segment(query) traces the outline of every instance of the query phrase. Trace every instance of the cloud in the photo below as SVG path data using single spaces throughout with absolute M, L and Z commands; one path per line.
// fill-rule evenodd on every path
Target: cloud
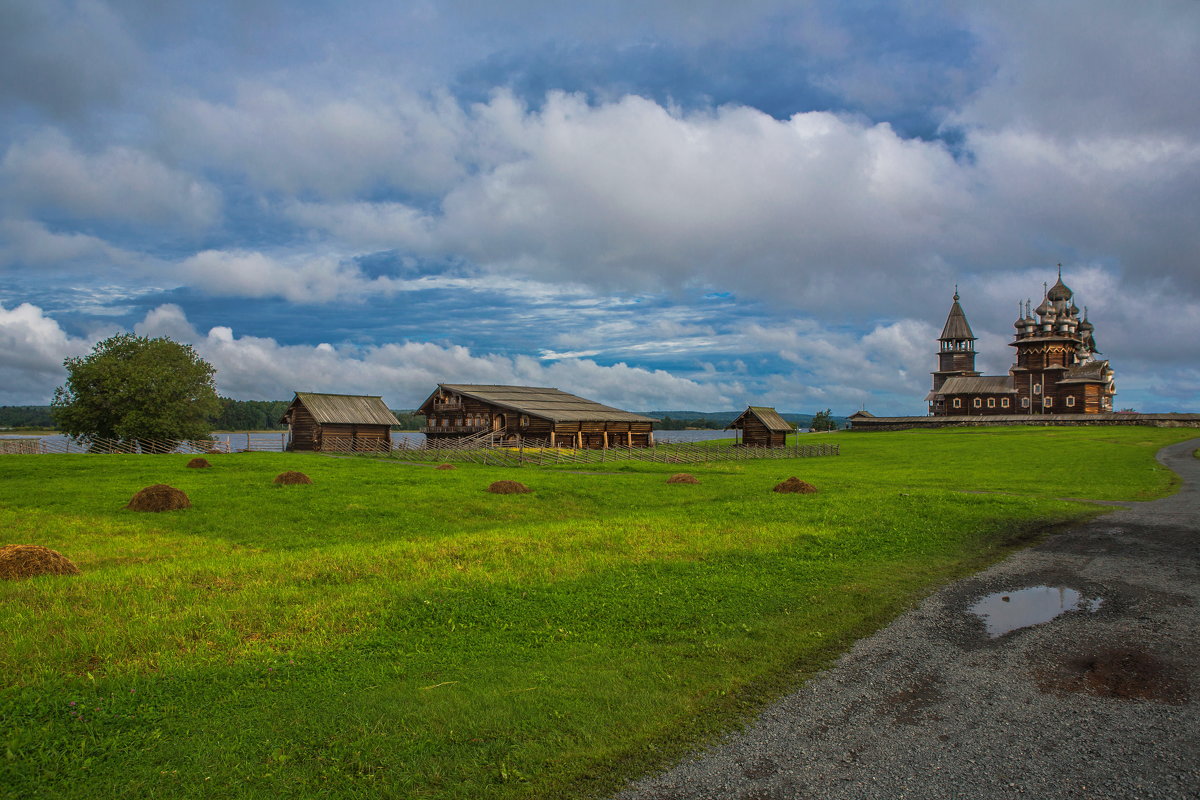
M 23 302 L 10 310 L 0 303 L 0 405 L 45 404 L 55 388 L 64 381 L 65 373 L 62 364 L 67 357 L 80 355 L 87 351 L 90 345 L 85 339 L 69 336 L 56 321 L 46 316 L 40 308 Z
M 57 130 L 42 130 L 37 135 L 9 147 L 0 164 L 0 201 L 21 211 L 46 211 L 58 217 L 159 226 L 195 231 L 210 227 L 220 218 L 221 194 L 211 185 L 190 175 L 171 169 L 147 153 L 129 147 L 113 146 L 91 156 L 80 152 Z
M 0 72 L 0 104 L 19 103 L 58 118 L 76 118 L 93 109 L 120 100 L 131 77 L 138 73 L 142 64 L 141 52 L 119 19 L 105 3 L 92 0 L 38 0 L 32 3 L 21 0 L 0 0 Z
M 216 379 L 220 392 L 243 399 L 279 399 L 297 390 L 381 394 L 394 406 L 417 406 L 439 382 L 521 384 L 556 386 L 592 399 L 630 408 L 645 408 L 670 401 L 690 403 L 702 407 L 721 406 L 729 401 L 722 389 L 663 372 L 620 364 L 605 367 L 584 359 L 571 359 L 547 365 L 532 357 L 472 353 L 468 348 L 415 342 L 358 347 L 349 344 L 283 345 L 268 337 L 236 336 L 231 328 L 218 326 L 189 340 L 200 354 L 217 368 Z M 178 306 L 164 306 L 151 311 L 136 328 L 139 335 L 189 337 L 192 328 Z
M 323 93 L 307 87 L 303 94 L 265 83 L 241 82 L 232 103 L 221 103 L 196 97 L 175 99 L 161 120 L 164 145 L 181 160 L 245 179 L 258 191 L 316 195 L 325 198 L 346 198 L 361 193 L 400 191 L 425 195 L 440 193 L 464 175 L 459 150 L 467 140 L 462 131 L 465 116 L 457 104 L 447 96 L 420 98 L 396 83 L 367 80 L 348 94 L 341 85 L 335 92 Z

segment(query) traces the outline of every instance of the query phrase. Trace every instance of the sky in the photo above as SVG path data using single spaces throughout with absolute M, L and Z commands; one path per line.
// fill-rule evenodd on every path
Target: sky
M 752 404 L 805 413 L 923 414 L 940 332 L 957 286 L 986 374 L 1006 374 L 1019 301 L 1035 301 L 1061 270 L 1116 373 L 1117 409 L 1200 411 L 1200 2 L 1079 0 L 940 3 L 746 0 L 345 2 L 97 0 L 0 0 L 0 405 L 46 404 L 66 376 L 62 362 L 121 330 L 188 343 L 215 367 L 218 392 L 241 400 L 290 399 L 294 390 L 378 394 L 393 408 L 415 408 L 439 382 L 545 385 L 632 410 L 732 410 Z

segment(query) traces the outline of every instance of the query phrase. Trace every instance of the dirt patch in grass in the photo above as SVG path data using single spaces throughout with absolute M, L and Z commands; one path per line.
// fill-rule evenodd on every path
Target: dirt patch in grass
M 195 469 L 202 468 L 209 468 L 213 465 L 206 459 L 201 457 L 197 457 L 190 460 L 187 464 L 187 468 L 191 468 Z
M 73 575 L 81 573 L 77 566 L 59 552 L 37 545 L 6 545 L 0 548 L 0 579 L 13 580 L 42 575 Z
M 302 472 L 294 471 L 288 471 L 279 474 L 274 479 L 274 483 L 280 485 L 291 485 L 312 484 L 311 478 Z
M 145 488 L 136 493 L 125 507 L 130 510 L 146 512 L 162 512 L 190 508 L 191 504 L 187 495 L 182 491 L 168 485 L 156 484 Z
M 1102 697 L 1131 700 L 1149 700 L 1178 705 L 1186 703 L 1190 696 L 1190 687 L 1182 671 L 1173 664 L 1138 646 L 1127 647 L 1101 647 L 1064 659 L 1058 663 L 1041 669 L 1037 675 L 1039 688 L 1044 692 L 1081 693 Z
M 687 473 L 677 473 L 668 478 L 666 482 L 669 484 L 699 484 L 700 482 L 695 476 Z
M 434 468 L 437 470 L 453 470 L 457 468 L 452 464 L 447 463 L 443 463 Z
M 790 493 L 815 494 L 818 490 L 812 485 L 793 476 L 775 486 L 773 491 L 777 493 Z
M 502 480 L 491 483 L 486 491 L 497 494 L 519 494 L 530 493 L 530 489 L 520 482 L 508 480 Z

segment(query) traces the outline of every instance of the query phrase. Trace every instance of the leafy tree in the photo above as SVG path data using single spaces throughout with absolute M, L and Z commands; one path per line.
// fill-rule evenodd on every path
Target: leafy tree
M 832 417 L 831 410 L 827 409 L 824 411 L 819 411 L 814 416 L 810 428 L 813 431 L 823 431 L 838 430 L 837 422 Z
M 205 438 L 211 430 L 211 420 L 221 410 L 212 379 L 214 368 L 198 356 L 191 347 L 165 338 L 147 338 L 123 332 L 99 343 L 88 356 L 68 358 L 64 363 L 68 373 L 66 384 L 57 388 L 51 406 L 53 415 L 64 433 L 81 440 L 107 438 L 138 442 L 143 450 L 154 449 L 146 440 L 178 441 Z

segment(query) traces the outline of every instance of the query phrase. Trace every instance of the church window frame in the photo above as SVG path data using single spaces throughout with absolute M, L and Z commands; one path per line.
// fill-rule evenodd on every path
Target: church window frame
M 1033 394 L 1042 394 L 1042 385 L 1039 383 L 1035 383 L 1033 386 Z
M 1076 403 L 1076 398 L 1072 395 L 1066 397 L 1065 402 L 1066 407 L 1074 407 Z
M 953 408 L 961 408 L 962 403 L 961 398 L 955 397 L 952 402 Z
M 1046 407 L 1052 407 L 1054 398 L 1048 395 L 1043 398 L 1043 405 Z
M 978 409 L 982 407 L 982 399 L 976 396 L 973 400 L 973 407 Z
M 1010 408 L 1010 401 L 1008 397 L 1002 397 L 1001 400 L 1001 408 Z
M 987 408 L 996 408 L 996 399 L 988 397 L 987 402 Z
M 1030 397 L 1021 397 L 1021 408 L 1030 408 Z

